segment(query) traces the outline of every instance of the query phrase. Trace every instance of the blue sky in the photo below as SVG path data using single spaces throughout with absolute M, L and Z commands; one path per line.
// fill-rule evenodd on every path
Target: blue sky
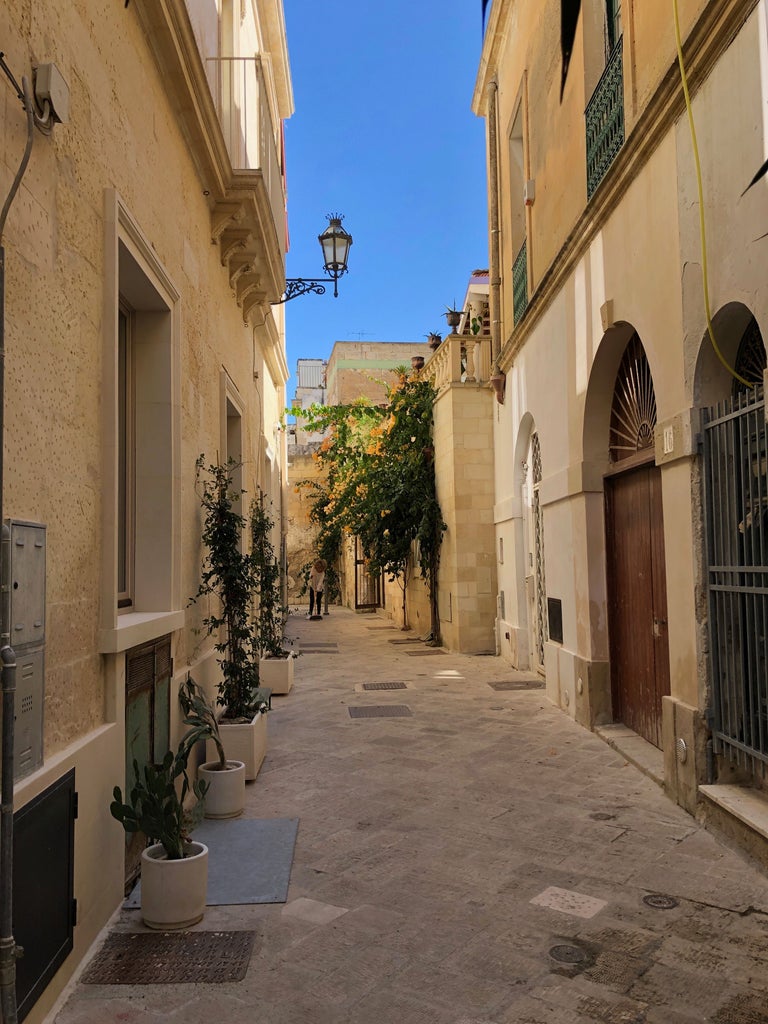
M 484 123 L 470 108 L 481 48 L 481 5 L 479 0 L 386 0 L 386 4 L 336 0 L 284 0 L 296 113 L 286 123 L 288 210 L 291 247 L 287 259 L 287 277 L 323 277 L 319 234 L 327 225 L 326 214 L 340 212 L 353 239 L 347 275 L 339 282 L 339 297 L 312 294 L 291 300 L 286 306 L 288 363 L 293 378 L 297 358 L 327 358 L 335 340 L 390 341 L 423 341 L 430 330 L 445 332 L 444 306 L 462 301 L 471 270 L 488 266 Z M 287 385 L 290 398 L 295 379 Z

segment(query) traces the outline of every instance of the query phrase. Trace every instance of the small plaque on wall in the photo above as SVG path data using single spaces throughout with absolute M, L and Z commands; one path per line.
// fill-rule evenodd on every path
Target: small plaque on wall
M 563 643 L 562 606 L 562 600 L 549 597 L 547 598 L 548 612 L 548 627 L 549 639 L 554 642 Z

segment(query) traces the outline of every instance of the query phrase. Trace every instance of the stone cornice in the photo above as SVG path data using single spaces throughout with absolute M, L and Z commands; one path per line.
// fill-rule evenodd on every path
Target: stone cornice
M 582 213 L 551 264 L 538 283 L 522 319 L 503 345 L 499 359 L 500 366 L 506 372 L 534 329 L 538 320 L 558 294 L 597 234 L 621 202 L 628 187 L 641 172 L 653 153 L 686 108 L 676 57 L 636 122 L 605 177 Z M 684 57 L 690 92 L 694 94 L 710 74 L 718 60 L 733 41 L 759 0 L 727 0 L 723 3 L 710 3 L 692 29 L 684 44 Z
M 133 5 L 165 84 L 169 101 L 174 109 L 211 212 L 211 240 L 220 246 L 222 264 L 227 268 L 231 280 L 240 278 L 233 292 L 246 320 L 259 305 L 278 301 L 285 288 L 284 259 L 278 233 L 283 226 L 275 224 L 269 194 L 261 170 L 233 169 L 194 32 L 184 0 L 134 0 Z M 246 260 L 255 278 L 246 283 L 236 271 Z

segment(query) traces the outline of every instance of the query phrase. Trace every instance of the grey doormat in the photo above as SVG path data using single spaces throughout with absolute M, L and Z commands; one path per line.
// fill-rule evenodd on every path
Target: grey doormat
M 206 820 L 194 830 L 194 838 L 209 847 L 207 906 L 281 903 L 286 902 L 294 849 L 298 827 L 298 819 L 248 819 Z M 140 880 L 123 905 L 127 910 L 140 908 Z
M 239 981 L 244 978 L 249 964 L 255 933 L 250 931 L 206 932 L 111 933 L 81 979 L 84 984 L 116 985 L 125 984 L 135 985 L 189 983 L 218 983 Z

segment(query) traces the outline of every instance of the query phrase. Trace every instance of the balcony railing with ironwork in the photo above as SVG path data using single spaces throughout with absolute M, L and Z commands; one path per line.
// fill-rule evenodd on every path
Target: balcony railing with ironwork
M 527 273 L 527 238 L 523 243 L 514 261 L 512 270 L 513 286 L 513 322 L 515 327 L 522 317 L 528 304 Z
M 618 40 L 586 109 L 587 195 L 590 200 L 622 146 L 625 138 L 624 113 L 623 37 Z
M 260 59 L 256 57 L 241 58 L 231 57 L 207 58 L 206 64 L 209 82 L 233 169 L 261 171 L 270 203 L 281 246 L 285 244 L 285 195 L 274 131 Z

